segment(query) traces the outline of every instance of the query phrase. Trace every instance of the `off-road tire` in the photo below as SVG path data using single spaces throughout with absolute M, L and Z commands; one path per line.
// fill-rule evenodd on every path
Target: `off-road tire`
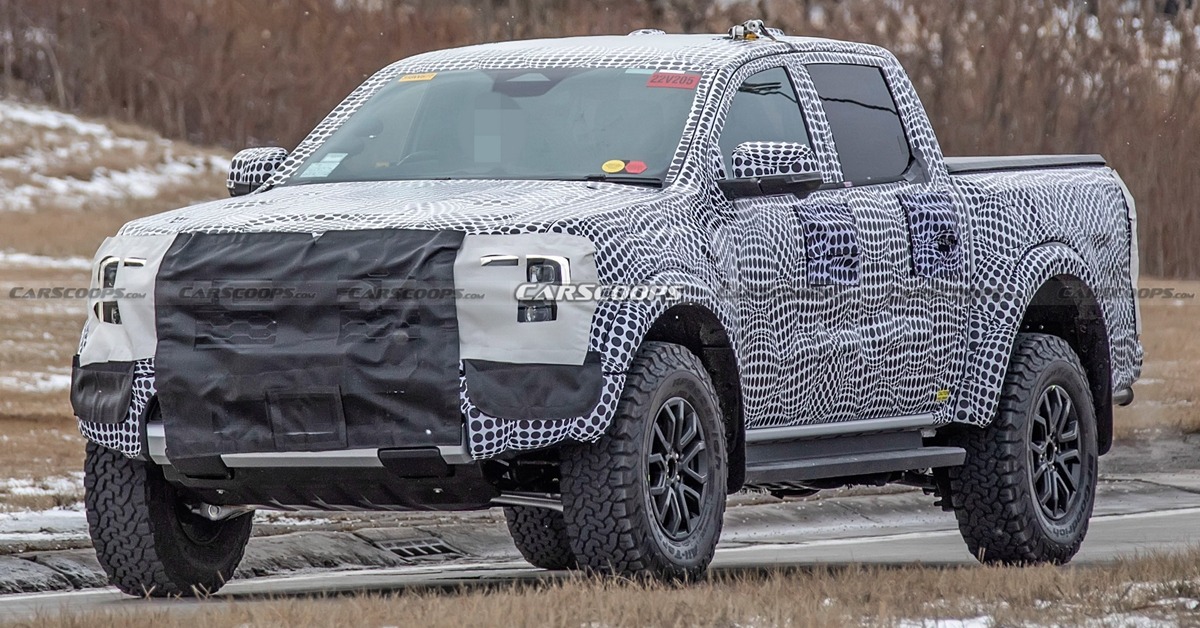
M 163 476 L 161 469 L 156 464 L 130 459 L 116 451 L 88 442 L 85 461 L 85 503 L 91 538 L 99 561 L 114 586 L 129 595 L 159 597 L 208 595 L 220 589 L 232 576 L 250 536 L 253 516 L 246 514 L 214 523 L 185 510 L 179 493 Z
M 1064 339 L 1046 334 L 1020 333 L 1016 338 L 995 421 L 983 429 L 963 429 L 953 443 L 965 448 L 967 453 L 963 466 L 948 469 L 950 499 L 963 537 L 971 553 L 982 562 L 1005 564 L 1065 564 L 1076 554 L 1085 537 L 1094 503 L 1097 478 L 1097 432 L 1093 402 L 1086 375 L 1078 358 Z M 1031 458 L 1033 417 L 1042 396 L 1055 386 L 1066 392 L 1077 413 L 1079 465 L 1078 489 L 1061 517 L 1054 521 L 1044 514 L 1033 485 L 1036 464 Z
M 699 358 L 680 345 L 659 342 L 645 342 L 633 360 L 609 431 L 595 443 L 570 446 L 563 452 L 561 485 L 566 525 L 571 547 L 580 566 L 594 572 L 672 580 L 692 580 L 701 576 L 712 559 L 721 530 L 728 475 L 721 408 L 713 385 Z M 707 476 L 695 505 L 695 524 L 687 526 L 682 538 L 672 538 L 655 513 L 650 494 L 652 464 L 649 460 L 657 417 L 667 402 L 687 401 L 695 411 L 693 422 L 703 439 L 704 449 L 696 456 L 703 456 Z
M 565 520 L 562 513 L 554 510 L 532 507 L 513 506 L 504 508 L 505 516 L 510 534 L 517 548 L 526 560 L 536 567 L 553 570 L 573 569 L 578 565 L 568 539 Z

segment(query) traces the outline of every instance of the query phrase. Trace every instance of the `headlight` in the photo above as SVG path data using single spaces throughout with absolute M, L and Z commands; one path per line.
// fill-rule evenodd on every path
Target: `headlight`
M 564 285 L 570 282 L 570 260 L 564 256 L 544 255 L 529 255 L 525 257 L 527 282 L 531 284 Z M 517 312 L 517 321 L 522 323 L 545 322 L 557 320 L 558 304 L 552 299 L 518 299 Z M 492 254 L 481 257 L 480 262 L 481 266 L 519 266 L 520 258 L 515 255 Z
M 528 283 L 562 285 L 570 282 L 569 259 L 559 256 L 531 256 L 526 257 L 527 265 L 527 279 Z M 558 309 L 555 301 L 546 299 L 539 300 L 518 300 L 517 320 L 524 323 L 543 322 L 553 321 L 557 319 Z
M 121 261 L 119 257 L 110 256 L 102 259 L 97 269 L 97 276 L 101 289 L 108 290 L 115 288 L 117 274 Z M 98 301 L 94 306 L 94 311 L 98 319 L 106 323 L 117 324 L 121 322 L 119 307 L 116 301 Z
M 533 258 L 528 260 L 527 273 L 527 278 L 530 283 L 548 283 L 557 284 L 561 283 L 561 270 L 557 262 L 545 259 Z
M 122 258 L 114 256 L 109 256 L 102 259 L 97 268 L 97 279 L 102 290 L 115 290 L 118 271 L 122 265 L 129 267 L 145 267 L 145 258 Z M 97 318 L 104 322 L 114 324 L 121 324 L 121 317 L 118 304 L 115 300 L 97 301 L 94 307 L 94 312 Z
M 111 256 L 103 259 L 99 264 L 97 274 L 102 288 L 108 289 L 115 287 L 116 276 L 120 263 L 120 258 Z

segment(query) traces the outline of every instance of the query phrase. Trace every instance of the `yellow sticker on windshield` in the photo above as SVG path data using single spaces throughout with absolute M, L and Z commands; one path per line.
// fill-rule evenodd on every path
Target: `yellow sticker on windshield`
M 427 81 L 432 79 L 436 76 L 437 72 L 430 72 L 426 73 L 408 74 L 399 78 L 398 82 Z
M 624 161 L 615 159 L 604 162 L 600 168 L 606 173 L 618 173 L 625 169 L 626 165 Z

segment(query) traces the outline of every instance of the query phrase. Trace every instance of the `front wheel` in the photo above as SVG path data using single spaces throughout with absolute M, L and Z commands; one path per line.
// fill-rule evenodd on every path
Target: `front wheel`
M 114 586 L 129 595 L 158 597 L 208 595 L 220 589 L 232 576 L 250 537 L 253 517 L 248 513 L 225 520 L 212 521 L 192 512 L 182 495 L 164 477 L 160 468 L 152 463 L 129 459 L 116 451 L 88 442 L 85 461 L 85 503 L 91 538 L 99 561 Z
M 610 430 L 596 442 L 569 447 L 563 454 L 561 486 L 568 537 L 580 566 L 602 573 L 670 579 L 694 579 L 701 575 L 712 560 L 722 525 L 727 473 L 722 412 L 711 381 L 699 358 L 680 345 L 647 341 L 633 361 Z
M 982 562 L 1007 564 L 1066 563 L 1078 552 L 1086 534 L 1094 503 L 1097 478 L 1097 432 L 1094 407 L 1087 378 L 1077 356 L 1063 339 L 1049 334 L 1018 334 L 1004 382 L 998 415 L 988 427 L 961 432 L 957 443 L 968 451 L 964 466 L 948 469 L 952 502 L 962 535 L 972 553 Z

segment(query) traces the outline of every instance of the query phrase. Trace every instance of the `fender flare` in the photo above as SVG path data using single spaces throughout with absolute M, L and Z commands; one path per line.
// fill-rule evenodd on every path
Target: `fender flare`
M 1011 355 L 1012 346 L 1025 314 L 1038 290 L 1052 278 L 1064 275 L 1073 276 L 1090 289 L 1098 284 L 1083 258 L 1069 246 L 1060 242 L 1049 242 L 1034 247 L 1026 252 L 996 285 L 976 288 L 970 299 L 967 350 L 960 393 L 938 414 L 939 423 L 953 422 L 981 426 L 990 424 L 997 410 L 1001 391 Z M 1108 359 L 1112 361 L 1112 349 L 1110 345 Z

